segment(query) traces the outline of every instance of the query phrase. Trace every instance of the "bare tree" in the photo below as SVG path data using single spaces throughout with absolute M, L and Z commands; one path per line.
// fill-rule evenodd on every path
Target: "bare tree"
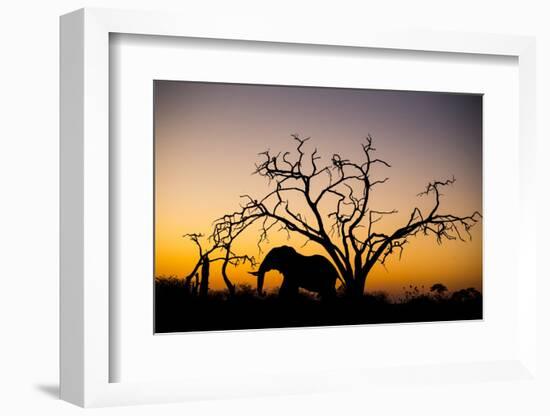
M 189 287 L 194 277 L 198 279 L 198 275 L 197 271 L 201 268 L 201 279 L 199 287 L 199 295 L 203 297 L 207 296 L 211 263 L 219 261 L 223 261 L 222 268 L 222 276 L 229 293 L 231 296 L 235 294 L 235 286 L 228 277 L 227 270 L 228 265 L 237 266 L 248 262 L 253 268 L 256 264 L 254 258 L 247 255 L 238 255 L 232 251 L 232 245 L 236 236 L 229 236 L 229 239 L 220 233 L 219 235 L 213 234 L 209 239 L 212 243 L 208 249 L 204 249 L 201 239 L 205 235 L 198 233 L 184 234 L 184 238 L 189 238 L 198 247 L 198 259 L 192 270 L 185 278 L 186 285 Z
M 423 212 L 420 208 L 415 207 L 404 224 L 390 233 L 377 230 L 376 226 L 384 217 L 397 213 L 396 209 L 385 211 L 371 209 L 371 195 L 374 188 L 385 183 L 390 178 L 374 179 L 372 175 L 375 166 L 390 168 L 390 164 L 374 156 L 375 150 L 370 134 L 362 146 L 362 161 L 353 162 L 337 154 L 333 155 L 329 164 L 322 166 L 317 149 L 310 152 L 304 151 L 304 145 L 309 139 L 293 135 L 296 146 L 294 151 L 274 154 L 270 150 L 260 153 L 262 160 L 256 167 L 254 173 L 268 179 L 270 188 L 260 200 L 243 194 L 240 209 L 215 221 L 213 235 L 219 244 L 224 241 L 232 241 L 254 223 L 260 223 L 259 248 L 268 238 L 268 234 L 274 230 L 297 234 L 322 247 L 336 266 L 348 294 L 359 295 L 363 293 L 368 275 L 377 263 L 384 264 L 389 256 L 396 253 L 400 256 L 410 237 L 421 233 L 434 236 L 438 244 L 446 240 L 471 238 L 470 230 L 482 217 L 477 211 L 465 217 L 440 212 L 441 188 L 454 184 L 455 178 L 430 182 L 418 196 L 434 198 L 431 208 Z

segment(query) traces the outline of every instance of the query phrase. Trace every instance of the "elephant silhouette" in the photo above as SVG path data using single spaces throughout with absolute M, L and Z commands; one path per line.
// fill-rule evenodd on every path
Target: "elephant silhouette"
M 257 277 L 257 289 L 259 294 L 263 295 L 263 288 L 265 273 L 271 270 L 276 270 L 283 274 L 283 281 L 279 290 L 279 297 L 287 297 L 297 294 L 300 287 L 309 291 L 315 292 L 323 299 L 334 297 L 336 292 L 335 287 L 336 280 L 338 277 L 338 272 L 330 261 L 321 255 L 306 256 L 299 253 L 293 248 L 288 246 L 282 246 L 271 249 L 260 265 L 258 271 L 249 273 Z

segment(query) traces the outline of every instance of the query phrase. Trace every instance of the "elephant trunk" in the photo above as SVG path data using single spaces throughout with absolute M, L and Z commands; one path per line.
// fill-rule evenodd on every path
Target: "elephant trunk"
M 261 296 L 263 293 L 264 277 L 265 273 L 259 273 L 257 277 L 258 278 L 257 283 L 257 290 L 259 295 Z
M 264 267 L 260 266 L 259 270 L 255 272 L 251 272 L 249 273 L 257 277 L 257 289 L 258 295 L 262 296 L 264 293 L 263 291 L 264 279 L 266 271 Z
M 260 265 L 258 271 L 254 272 L 249 272 L 253 275 L 257 277 L 257 291 L 260 296 L 264 295 L 263 289 L 264 281 L 265 274 L 271 270 L 280 270 L 277 266 L 279 262 L 277 258 L 276 253 L 277 248 L 271 250 Z

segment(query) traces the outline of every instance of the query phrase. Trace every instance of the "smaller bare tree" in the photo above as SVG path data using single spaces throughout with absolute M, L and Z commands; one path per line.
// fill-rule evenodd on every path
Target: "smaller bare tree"
M 226 286 L 230 296 L 235 295 L 235 286 L 228 276 L 227 269 L 229 265 L 236 266 L 248 263 L 254 268 L 256 265 L 255 258 L 247 255 L 238 255 L 232 251 L 232 245 L 236 236 L 227 236 L 222 232 L 212 235 L 207 239 L 212 243 L 207 249 L 203 248 L 203 244 L 200 239 L 205 235 L 198 233 L 189 233 L 184 235 L 185 238 L 189 238 L 198 248 L 198 259 L 190 273 L 185 278 L 185 285 L 190 286 L 193 278 L 197 276 L 199 268 L 201 268 L 201 280 L 199 286 L 199 295 L 203 297 L 207 296 L 210 272 L 210 264 L 214 262 L 222 261 L 222 277 Z

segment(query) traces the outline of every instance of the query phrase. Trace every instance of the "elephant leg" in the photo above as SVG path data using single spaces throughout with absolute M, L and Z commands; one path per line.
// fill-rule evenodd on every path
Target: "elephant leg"
M 328 279 L 326 283 L 319 293 L 322 300 L 330 299 L 336 297 L 336 291 L 335 284 L 336 282 L 331 279 Z
M 295 295 L 298 291 L 298 287 L 292 283 L 289 279 L 285 278 L 284 278 L 281 286 L 279 290 L 279 297 L 290 297 Z
M 321 300 L 325 300 L 334 298 L 336 296 L 336 292 L 335 288 L 332 288 L 328 287 L 319 292 L 319 293 Z

